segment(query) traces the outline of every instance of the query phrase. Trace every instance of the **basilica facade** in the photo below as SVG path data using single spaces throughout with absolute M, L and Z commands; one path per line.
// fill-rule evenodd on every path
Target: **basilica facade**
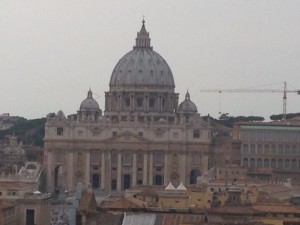
M 105 108 L 102 112 L 90 89 L 87 96 L 81 103 L 77 113 L 66 117 L 62 111 L 48 115 L 45 127 L 44 152 L 44 160 L 46 179 L 46 189 L 51 192 L 58 188 L 62 188 L 73 191 L 77 183 L 90 184 L 95 189 L 119 193 L 131 187 L 152 185 L 165 186 L 170 182 L 176 187 L 182 182 L 186 186 L 197 183 L 195 179 L 208 171 L 208 152 L 211 141 L 211 127 L 209 121 L 205 121 L 201 118 L 196 106 L 191 100 L 190 94 L 187 92 L 183 101 L 179 104 L 179 94 L 175 92 L 175 84 L 172 72 L 164 58 L 154 51 L 150 43 L 149 33 L 147 33 L 144 20 L 141 29 L 137 34 L 135 47 L 121 58 L 113 70 L 109 85 L 109 89 L 105 94 Z

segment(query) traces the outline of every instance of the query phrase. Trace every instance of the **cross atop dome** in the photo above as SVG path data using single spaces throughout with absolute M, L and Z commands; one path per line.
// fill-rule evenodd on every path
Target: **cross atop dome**
M 148 48 L 152 49 L 152 47 L 150 45 L 151 38 L 150 40 L 149 35 L 149 31 L 148 33 L 145 27 L 145 22 L 144 17 L 143 15 L 142 26 L 140 32 L 137 33 L 136 44 L 134 47 L 135 48 Z

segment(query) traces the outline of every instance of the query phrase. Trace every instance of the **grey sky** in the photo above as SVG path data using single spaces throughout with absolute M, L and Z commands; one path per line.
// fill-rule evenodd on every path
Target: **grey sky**
M 282 112 L 282 94 L 232 94 L 200 93 L 199 90 L 205 88 L 241 88 L 278 83 L 264 88 L 283 88 L 282 82 L 287 81 L 289 89 L 300 89 L 300 1 L 243 0 L 204 0 L 191 0 L 185 1 L 175 0 L 105 0 L 0 0 L 0 113 L 8 112 L 12 115 L 17 115 L 29 118 L 36 118 L 62 109 L 66 115 L 76 113 L 82 100 L 86 97 L 87 91 L 91 87 L 101 108 L 104 109 L 104 92 L 109 89 L 108 85 L 111 73 L 118 60 L 127 52 L 132 49 L 136 35 L 141 26 L 142 15 L 145 15 L 146 28 L 149 32 L 153 48 L 165 58 L 172 70 L 176 86 L 176 92 L 180 92 L 180 102 L 188 89 L 202 116 L 208 113 L 217 118 L 219 110 L 234 115 L 260 115 L 265 117 Z M 300 112 L 300 97 L 293 93 L 288 95 L 288 112 Z

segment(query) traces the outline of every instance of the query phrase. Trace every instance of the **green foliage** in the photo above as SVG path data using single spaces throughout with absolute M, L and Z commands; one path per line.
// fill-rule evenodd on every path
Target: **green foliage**
M 1 131 L 0 132 L 0 139 L 1 139 L 6 135 L 14 135 L 21 141 L 26 145 L 40 146 L 41 147 L 43 146 L 44 130 L 44 128 L 46 120 L 45 118 L 41 118 L 37 119 L 29 120 L 23 118 L 18 120 L 17 120 L 13 126 L 7 130 Z
M 278 114 L 276 115 L 271 115 L 270 118 L 272 120 L 281 120 L 283 118 L 283 114 Z M 300 116 L 300 113 L 288 113 L 290 114 L 286 114 L 286 119 L 292 119 L 292 118 Z
M 233 127 L 233 124 L 239 122 L 259 122 L 264 121 L 264 117 L 256 116 L 236 116 L 238 117 L 229 116 L 227 112 L 226 114 L 222 114 L 219 118 L 218 122 L 224 125 L 229 127 Z

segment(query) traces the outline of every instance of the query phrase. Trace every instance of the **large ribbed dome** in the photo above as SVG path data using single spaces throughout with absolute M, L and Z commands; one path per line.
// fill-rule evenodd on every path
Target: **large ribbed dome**
M 136 40 L 136 46 L 134 46 L 133 50 L 124 55 L 119 61 L 115 67 L 112 73 L 110 81 L 110 86 L 111 88 L 142 87 L 150 87 L 152 88 L 157 87 L 161 88 L 162 87 L 173 88 L 175 87 L 173 75 L 171 70 L 167 63 L 158 53 L 154 51 L 150 45 L 150 41 L 149 34 L 145 28 L 144 19 L 143 24 L 140 32 L 138 32 Z

